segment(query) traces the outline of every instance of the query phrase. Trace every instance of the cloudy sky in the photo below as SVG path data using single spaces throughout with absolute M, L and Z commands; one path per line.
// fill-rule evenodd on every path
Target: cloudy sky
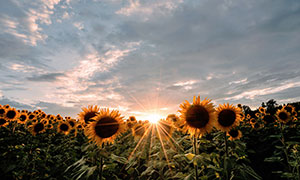
M 133 115 L 140 117 L 155 111 L 160 114 L 176 113 L 184 99 L 191 101 L 194 95 L 211 98 L 215 104 L 228 102 L 235 104 L 240 103 L 255 107 L 270 99 L 274 99 L 280 103 L 300 101 L 300 0 L 294 0 L 128 0 L 1 0 L 0 5 L 0 104 L 9 104 L 20 109 L 42 109 L 47 113 L 69 115 L 75 117 L 86 105 L 95 105 L 120 109 L 124 116 Z

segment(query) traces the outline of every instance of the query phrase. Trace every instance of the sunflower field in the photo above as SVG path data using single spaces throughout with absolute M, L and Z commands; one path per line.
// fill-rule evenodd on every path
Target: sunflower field
M 206 98 L 201 101 L 199 96 L 194 98 L 192 102 L 186 101 L 179 105 L 178 113 L 168 115 L 165 119 L 161 119 L 155 123 L 144 120 L 140 120 L 133 116 L 126 118 L 120 114 L 118 110 L 99 107 L 95 105 L 82 108 L 76 119 L 59 115 L 47 114 L 39 109 L 31 112 L 27 110 L 19 110 L 9 105 L 0 105 L 0 172 L 1 179 L 84 179 L 115 180 L 119 179 L 132 180 L 165 179 L 204 180 L 217 179 L 224 180 L 247 179 L 251 180 L 270 179 L 291 179 L 300 180 L 300 123 L 299 119 L 300 103 L 292 103 L 285 105 L 278 105 L 273 99 L 263 104 L 255 110 L 251 110 L 248 106 L 240 104 L 236 105 L 226 104 L 214 105 L 211 100 Z

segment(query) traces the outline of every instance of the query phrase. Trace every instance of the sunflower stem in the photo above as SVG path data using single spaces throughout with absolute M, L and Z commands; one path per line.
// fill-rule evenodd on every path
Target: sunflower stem
M 104 163 L 102 155 L 100 155 L 100 160 L 99 175 L 99 180 L 102 180 L 103 172 L 103 165 Z M 105 145 L 102 144 L 99 152 L 100 152 L 105 148 L 103 146 Z
M 225 147 L 225 156 L 224 161 L 225 170 L 226 180 L 230 179 L 229 178 L 229 175 L 227 167 L 229 166 L 225 166 L 226 163 L 227 165 L 227 162 L 226 162 L 229 155 L 227 154 L 229 154 L 228 151 L 228 144 L 227 139 L 226 132 L 224 132 Z
M 228 154 L 228 143 L 226 133 L 225 131 L 224 133 L 225 147 L 225 151 L 226 155 L 225 153 L 226 157 L 230 156 Z
M 284 151 L 286 158 L 287 163 L 289 171 L 290 173 L 291 171 L 291 167 L 289 163 L 290 162 L 289 159 L 287 148 L 285 141 L 283 129 L 283 127 L 284 129 L 283 124 L 280 123 L 281 137 L 281 141 L 284 147 Z
M 197 139 L 195 135 L 194 134 L 193 143 L 193 148 L 195 156 L 197 155 Z M 197 164 L 194 163 L 194 168 L 195 172 L 196 180 L 199 180 L 198 175 L 198 168 Z

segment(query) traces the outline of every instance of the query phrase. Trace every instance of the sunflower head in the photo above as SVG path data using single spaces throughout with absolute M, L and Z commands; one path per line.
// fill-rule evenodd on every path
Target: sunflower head
M 229 140 L 231 141 L 239 139 L 242 137 L 242 132 L 239 130 L 235 129 L 231 129 L 231 130 L 227 132 L 227 136 L 229 136 Z
M 129 119 L 129 121 L 136 122 L 137 121 L 135 116 L 130 116 Z
M 266 113 L 266 109 L 263 107 L 259 107 L 259 111 L 261 114 L 265 114 Z
M 11 107 L 9 106 L 11 105 L 7 104 L 3 106 L 5 109 L 9 109 Z
M 241 120 L 241 118 L 240 114 L 242 113 L 240 109 L 233 106 L 234 105 L 229 105 L 227 102 L 227 104 L 219 105 L 219 106 L 216 111 L 217 117 L 217 119 L 216 128 L 222 131 L 228 131 L 234 127 L 238 126 Z
M 214 107 L 210 99 L 205 99 L 202 101 L 200 101 L 200 96 L 196 97 L 194 97 L 193 102 L 193 104 L 191 104 L 187 101 L 186 101 L 180 105 L 181 110 L 178 111 L 181 113 L 180 120 L 180 124 L 181 124 L 183 128 L 181 129 L 185 132 L 188 132 L 190 135 L 201 136 L 205 134 L 205 133 L 209 133 L 213 128 L 217 120 Z
M 62 121 L 58 124 L 57 128 L 57 132 L 60 133 L 67 135 L 71 132 L 70 131 L 72 128 L 68 122 L 66 121 Z
M 45 132 L 45 126 L 44 124 L 40 122 L 37 122 L 29 126 L 30 132 L 33 133 L 31 134 L 35 136 L 36 134 Z
M 275 118 L 274 116 L 269 113 L 265 114 L 262 118 L 263 122 L 267 124 L 274 123 L 276 119 Z
M 148 128 L 149 127 L 145 124 L 141 123 L 137 123 L 133 126 L 132 130 L 132 134 L 135 139 L 136 140 L 142 137 L 143 137 L 146 132 Z
M 15 108 L 10 108 L 8 109 L 7 110 L 5 116 L 5 117 L 8 121 L 12 121 L 17 119 L 19 114 Z
M 9 123 L 10 122 L 3 117 L 0 117 L 0 127 L 4 127 L 8 125 Z
M 31 120 L 35 119 L 36 117 L 37 116 L 33 113 L 28 113 L 28 119 Z
M 94 121 L 93 117 L 97 116 L 97 113 L 99 113 L 99 108 L 96 104 L 95 106 L 88 106 L 88 108 L 83 107 L 82 110 L 83 111 L 79 113 L 78 116 L 79 121 L 84 124 L 88 124 L 93 121 Z
M 124 122 L 123 118 L 119 112 L 120 111 L 114 110 L 110 111 L 107 107 L 107 109 L 101 109 L 99 113 L 94 117 L 92 119 L 93 121 L 89 123 L 85 129 L 85 134 L 88 138 L 91 141 L 100 146 L 105 143 L 113 143 L 114 139 L 123 132 L 125 131 L 126 126 Z
M 18 123 L 23 124 L 25 124 L 28 119 L 28 114 L 24 112 L 19 115 Z
M 76 123 L 77 123 L 75 119 L 69 119 L 67 120 L 70 125 L 72 128 L 76 128 Z
M 79 131 L 84 129 L 83 125 L 81 123 L 77 123 L 76 125 L 76 129 L 79 130 Z
M 251 115 L 249 114 L 247 114 L 246 118 L 249 119 L 251 119 Z
M 287 112 L 292 113 L 294 110 L 295 112 L 295 107 L 289 104 L 289 105 L 284 106 L 283 109 L 285 109 Z
M 291 121 L 291 115 L 288 111 L 283 108 L 282 109 L 277 111 L 276 116 L 279 121 L 283 123 L 287 123 L 290 119 Z
M 3 117 L 5 114 L 7 110 L 6 108 L 2 107 L 0 107 L 0 117 Z

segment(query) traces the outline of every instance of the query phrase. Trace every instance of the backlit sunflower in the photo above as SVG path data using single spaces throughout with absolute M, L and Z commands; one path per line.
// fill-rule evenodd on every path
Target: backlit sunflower
M 169 120 L 160 119 L 162 120 L 158 121 L 157 126 L 158 132 L 160 137 L 163 138 L 170 138 L 172 135 L 174 131 L 174 128 L 171 121 Z
M 127 119 L 126 122 L 128 128 L 130 129 L 134 126 L 136 122 L 134 121 L 130 121 L 130 119 Z
M 28 120 L 32 120 L 36 118 L 36 115 L 33 113 L 28 113 Z
M 25 124 L 28 119 L 28 114 L 24 112 L 19 115 L 18 123 L 23 124 Z
M 45 128 L 44 124 L 40 122 L 37 122 L 29 126 L 29 129 L 32 134 L 33 135 L 35 136 L 36 134 L 45 132 Z
M 4 117 L 0 117 L 0 127 L 4 127 L 8 125 L 9 124 L 9 120 L 8 122 Z
M 134 122 L 136 122 L 137 121 L 135 116 L 130 116 L 128 120 Z
M 136 141 L 139 137 L 140 138 L 143 137 L 146 131 L 147 131 L 148 125 L 141 122 L 142 123 L 137 123 L 133 126 L 132 130 L 132 134 Z
M 291 115 L 288 111 L 283 108 L 282 109 L 277 111 L 276 115 L 277 119 L 281 122 L 286 123 L 290 120 L 291 120 Z
M 81 129 L 82 131 L 84 127 L 83 126 L 81 123 L 77 123 L 76 125 L 76 129 L 80 131 Z
M 99 146 L 100 146 L 104 143 L 113 143 L 114 139 L 123 132 L 125 131 L 126 126 L 121 115 L 118 110 L 113 110 L 110 112 L 108 108 L 106 109 L 101 109 L 99 113 L 92 119 L 95 121 L 90 122 L 85 129 L 85 134 L 88 138 L 91 142 L 92 141 Z
M 242 137 L 242 132 L 240 130 L 232 129 L 231 130 L 227 132 L 227 136 L 229 136 L 229 140 L 231 141 L 239 139 Z
M 166 119 L 168 121 L 172 122 L 175 127 L 180 129 L 180 121 L 178 116 L 174 114 L 169 114 Z
M 6 119 L 6 120 L 11 121 L 16 120 L 17 119 L 19 114 L 18 113 L 15 108 L 11 108 L 7 109 L 7 110 L 4 116 Z
M 267 124 L 274 123 L 276 119 L 275 118 L 274 116 L 269 113 L 265 114 L 262 118 L 262 120 Z
M 234 127 L 238 126 L 241 120 L 241 115 L 240 117 L 241 111 L 241 110 L 232 105 L 229 105 L 229 103 L 221 105 L 220 104 L 216 111 L 217 117 L 217 119 L 216 128 L 222 131 L 226 132 L 233 128 Z
M 187 101 L 186 101 L 180 105 L 181 110 L 178 111 L 181 113 L 180 120 L 183 127 L 181 131 L 188 132 L 191 136 L 195 135 L 197 136 L 201 136 L 205 134 L 205 133 L 209 133 L 213 128 L 217 120 L 214 107 L 210 99 L 206 99 L 206 98 L 202 101 L 200 101 L 200 96 L 196 97 L 196 95 L 193 100 L 193 104 L 191 104 Z
M 5 109 L 9 109 L 11 107 L 9 106 L 11 105 L 7 104 L 3 106 Z
M 78 113 L 78 117 L 79 121 L 83 123 L 83 124 L 87 124 L 95 120 L 92 119 L 97 115 L 98 112 L 99 114 L 99 108 L 96 104 L 95 106 L 88 106 L 88 108 L 83 107 L 82 109 L 82 113 L 81 111 L 79 115 Z

